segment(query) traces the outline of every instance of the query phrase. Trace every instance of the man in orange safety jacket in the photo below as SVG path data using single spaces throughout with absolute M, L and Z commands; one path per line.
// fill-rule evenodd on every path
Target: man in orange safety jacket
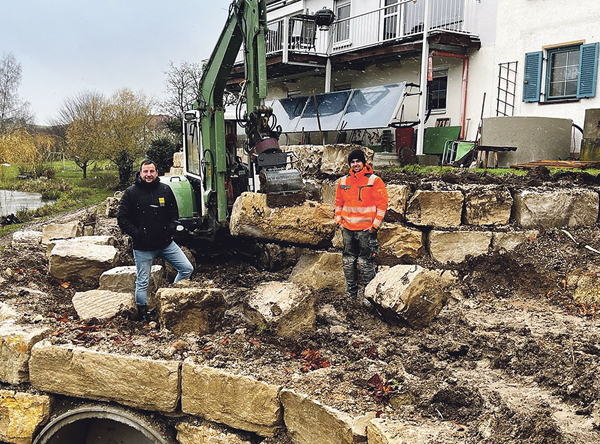
M 348 161 L 350 168 L 349 174 L 340 178 L 336 189 L 335 210 L 335 222 L 342 231 L 343 239 L 343 269 L 346 281 L 346 297 L 357 298 L 358 294 L 358 278 L 360 274 L 363 291 L 366 286 L 375 276 L 374 260 L 378 253 L 378 246 L 377 233 L 381 225 L 387 210 L 388 200 L 388 194 L 383 180 L 373 173 L 371 166 L 366 163 L 365 155 L 362 150 L 353 150 L 348 157 Z

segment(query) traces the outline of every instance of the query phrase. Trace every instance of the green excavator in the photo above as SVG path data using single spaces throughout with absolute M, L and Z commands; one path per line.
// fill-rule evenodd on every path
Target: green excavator
M 276 200 L 297 203 L 303 197 L 303 181 L 297 166 L 297 158 L 294 153 L 282 151 L 278 142 L 281 130 L 277 125 L 272 109 L 264 104 L 267 94 L 267 83 L 265 37 L 267 31 L 266 0 L 234 0 L 230 7 L 226 24 L 208 62 L 204 67 L 197 99 L 190 110 L 186 112 L 183 121 L 183 175 L 160 177 L 162 181 L 171 187 L 176 197 L 179 208 L 180 230 L 176 237 L 181 243 L 189 245 L 205 241 L 214 241 L 217 235 L 226 230 L 234 201 L 245 191 L 262 192 Z M 227 81 L 241 48 L 245 71 L 245 81 L 241 93 L 243 109 L 237 122 L 245 129 L 246 139 L 241 148 L 237 146 L 236 128 L 226 124 L 224 99 Z

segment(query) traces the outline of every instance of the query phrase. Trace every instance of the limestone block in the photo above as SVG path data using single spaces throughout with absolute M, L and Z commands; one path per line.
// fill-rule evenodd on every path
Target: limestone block
M 419 226 L 450 227 L 458 227 L 461 223 L 463 202 L 464 198 L 462 192 L 458 191 L 434 190 L 417 190 L 407 204 L 405 218 L 409 222 Z
M 474 186 L 468 188 L 465 194 L 465 223 L 471 225 L 504 225 L 508 224 L 510 219 L 513 201 L 511 193 L 506 187 L 496 186 Z
M 64 281 L 75 280 L 79 280 L 90 285 L 97 284 L 100 276 L 103 272 L 114 267 L 118 259 L 118 252 L 116 248 L 110 245 L 96 245 L 78 242 L 73 243 L 69 242 L 59 242 L 53 249 L 49 259 L 49 274 L 54 277 Z
M 179 151 L 181 152 L 175 152 L 173 155 L 173 164 L 172 166 L 176 168 L 183 168 L 184 164 L 184 155 L 183 151 Z
M 251 323 L 260 326 L 265 326 L 283 337 L 293 337 L 305 331 L 314 331 L 316 317 L 314 292 L 292 282 L 265 282 L 256 287 L 244 305 L 244 313 Z
M 323 153 L 321 161 L 321 173 L 324 174 L 336 176 L 342 176 L 349 173 L 348 155 L 356 149 L 360 149 L 364 151 L 367 163 L 372 165 L 374 153 L 372 150 L 363 146 L 347 144 L 337 144 L 333 145 L 327 145 L 323 146 Z
M 424 234 L 420 230 L 403 226 L 405 225 L 384 222 L 379 231 L 378 238 L 380 249 L 379 255 L 383 257 L 408 258 L 417 258 L 423 253 L 424 247 Z
M 376 276 L 367 286 L 365 290 L 365 295 L 376 307 L 378 312 L 388 321 L 394 323 L 406 323 L 415 329 L 427 326 L 439 313 L 445 305 L 450 293 L 449 288 L 453 281 L 448 272 L 443 273 L 439 270 L 429 270 L 417 265 L 397 265 L 386 270 L 380 271 Z
M 299 161 L 298 166 L 299 171 L 303 174 L 314 175 L 320 173 L 321 167 L 321 161 L 324 147 L 321 145 L 290 145 L 282 147 L 283 150 L 287 152 L 294 152 L 297 156 Z
M 388 209 L 386 213 L 385 220 L 392 221 L 403 221 L 405 216 L 406 206 L 411 189 L 409 185 L 387 184 L 386 189 L 388 193 Z
M 177 435 L 177 440 L 179 444 L 253 444 L 255 441 L 245 434 L 236 432 L 215 424 L 207 423 L 196 425 L 186 422 L 182 422 L 176 425 Z
M 341 253 L 317 252 L 301 256 L 294 268 L 290 276 L 288 281 L 301 285 L 305 285 L 317 291 L 327 289 L 333 290 L 339 293 L 343 293 L 345 289 L 345 279 L 342 266 L 342 257 Z
M 330 180 L 326 180 L 321 182 L 321 192 L 320 190 L 321 198 L 321 202 L 325 204 L 332 205 L 330 206 L 335 207 L 335 201 L 337 185 L 337 180 L 334 181 Z
M 159 317 L 161 325 L 165 328 L 170 330 L 176 335 L 181 335 L 187 333 L 207 334 L 215 331 L 220 323 L 227 308 L 223 290 L 216 288 L 160 288 L 156 295 L 159 305 Z
M 52 239 L 63 239 L 82 236 L 83 230 L 83 224 L 80 220 L 67 223 L 63 224 L 48 224 L 43 226 L 42 237 L 42 244 L 46 244 Z
M 181 386 L 181 408 L 184 413 L 200 416 L 208 420 L 225 424 L 233 428 L 256 433 L 262 436 L 273 436 L 282 423 L 282 407 L 279 401 L 279 395 L 280 387 L 262 382 L 250 377 L 234 374 L 220 369 L 216 369 L 196 364 L 189 358 L 183 362 Z
M 101 274 L 99 280 L 99 290 L 108 290 L 119 293 L 135 293 L 136 266 L 122 266 L 109 269 Z M 164 278 L 163 267 L 159 265 L 153 265 L 151 269 L 150 280 L 148 288 L 148 304 L 154 308 L 158 308 L 158 302 L 154 296 L 159 287 L 164 286 Z
M 27 325 L 16 325 L 13 320 L 7 320 L 0 323 L 0 382 L 16 385 L 29 381 L 29 371 L 28 364 L 32 347 L 49 333 L 49 329 Z
M 46 395 L 36 395 L 28 393 L 5 390 L 0 390 L 0 442 L 14 444 L 29 444 L 33 441 L 35 432 L 49 419 L 51 406 L 51 398 Z
M 66 239 L 57 239 L 48 241 L 46 251 L 46 256 L 49 258 L 54 247 L 59 243 L 67 243 L 67 245 L 83 244 L 102 245 L 109 245 L 116 246 L 116 237 L 109 235 L 98 235 L 96 236 L 84 236 Z
M 539 230 L 525 230 L 523 231 L 499 232 L 493 232 L 492 247 L 493 251 L 512 251 L 518 246 L 532 239 L 536 239 L 539 234 Z
M 116 217 L 118 213 L 118 209 L 120 202 L 120 198 L 116 197 L 108 197 L 105 202 L 106 208 L 105 212 L 105 216 L 108 217 L 114 218 Z
M 533 190 L 529 189 L 517 192 L 514 197 L 514 217 L 517 223 L 524 228 L 539 228 L 543 229 L 568 227 L 591 226 L 595 224 L 598 218 L 599 202 L 598 192 L 587 189 L 571 189 Z
M 295 444 L 351 444 L 355 442 L 352 430 L 353 418 L 349 415 L 327 406 L 302 394 L 299 394 L 284 388 L 281 392 L 281 399 L 284 409 L 284 421 L 288 435 Z
M 31 246 L 40 244 L 42 240 L 42 231 L 25 230 L 21 230 L 13 233 L 12 238 L 12 247 L 17 248 Z
M 36 344 L 32 349 L 29 366 L 31 384 L 36 388 L 47 392 L 82 398 L 116 402 L 125 405 L 146 410 L 153 410 L 171 412 L 177 408 L 179 397 L 179 361 L 152 360 L 144 357 L 106 353 L 69 345 L 54 345 L 47 341 L 43 341 Z
M 266 194 L 245 192 L 234 203 L 230 224 L 230 231 L 235 236 L 244 236 L 253 237 L 269 241 L 286 242 L 294 244 L 320 245 L 329 243 L 334 233 L 335 226 L 333 218 L 335 210 L 332 206 L 311 201 L 306 201 L 301 205 L 273 208 L 268 207 L 266 201 Z
M 101 290 L 91 290 L 83 292 L 76 292 L 72 299 L 73 304 L 78 316 L 81 320 L 86 321 L 94 318 L 99 319 L 106 319 L 111 318 L 123 312 L 135 312 L 136 308 L 135 296 L 130 292 L 126 293 L 107 290 Z
M 492 241 L 492 232 L 466 231 L 447 232 L 434 230 L 429 234 L 428 243 L 429 251 L 433 259 L 441 263 L 453 262 L 458 263 L 463 262 L 468 254 L 474 257 L 487 253 Z
M 169 173 L 166 175 L 172 176 L 183 175 L 184 173 L 184 169 L 180 167 L 171 167 Z
M 587 305 L 600 305 L 600 278 L 596 272 L 580 269 L 578 269 L 571 273 L 567 276 L 567 285 L 569 290 L 573 291 L 573 298 L 576 302 Z

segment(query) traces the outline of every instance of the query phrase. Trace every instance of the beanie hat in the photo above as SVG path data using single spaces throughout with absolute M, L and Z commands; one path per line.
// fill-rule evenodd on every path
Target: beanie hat
M 355 159 L 360 161 L 364 164 L 366 164 L 366 160 L 365 155 L 363 151 L 359 149 L 358 149 L 351 152 L 348 157 L 348 164 L 350 165 L 353 159 L 354 161 Z

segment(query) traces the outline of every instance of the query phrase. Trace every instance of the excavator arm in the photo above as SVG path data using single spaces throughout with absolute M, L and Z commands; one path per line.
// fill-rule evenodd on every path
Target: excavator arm
M 192 184 L 197 209 L 191 211 L 199 221 L 195 221 L 196 232 L 204 231 L 213 235 L 219 225 L 227 224 L 231 206 L 238 195 L 247 190 L 266 192 L 270 194 L 301 194 L 303 184 L 299 171 L 292 167 L 293 157 L 281 150 L 278 141 L 281 130 L 276 127 L 272 109 L 264 104 L 267 94 L 267 82 L 265 36 L 267 32 L 266 0 L 234 0 L 230 7 L 226 24 L 208 61 L 204 68 L 197 100 L 184 117 L 184 175 Z M 246 134 L 244 149 L 248 157 L 246 164 L 237 154 L 237 147 L 231 144 L 226 134 L 224 97 L 228 78 L 239 54 L 242 49 L 245 74 L 245 81 L 242 89 L 245 102 L 245 112 L 242 119 Z

